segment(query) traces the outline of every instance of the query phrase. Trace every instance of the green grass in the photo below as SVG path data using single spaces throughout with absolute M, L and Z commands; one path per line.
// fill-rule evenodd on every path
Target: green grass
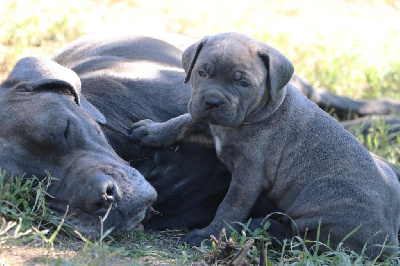
M 22 176 L 6 178 L 6 172 L 0 170 L 0 254 L 13 247 L 23 244 L 29 244 L 37 240 L 46 240 L 46 248 L 49 248 L 53 243 L 55 237 L 59 230 L 52 234 L 48 240 L 46 237 L 52 228 L 63 223 L 62 217 L 54 216 L 45 201 L 47 187 L 51 184 L 51 178 L 48 174 L 42 181 L 35 177 L 26 178 Z
M 342 0 L 268 1 L 258 0 L 247 2 L 237 0 L 203 1 L 157 0 L 133 0 L 129 1 L 109 0 L 96 1 L 86 0 L 55 1 L 47 0 L 5 0 L 0 2 L 0 81 L 4 80 L 19 58 L 30 55 L 50 57 L 60 50 L 63 45 L 86 33 L 98 32 L 145 33 L 152 33 L 157 37 L 157 30 L 170 30 L 198 37 L 226 31 L 236 31 L 251 35 L 277 48 L 292 61 L 297 72 L 303 75 L 316 87 L 326 88 L 334 92 L 356 98 L 383 98 L 400 99 L 400 5 L 398 0 L 375 1 L 371 0 Z M 272 248 L 270 238 L 263 227 L 252 233 L 243 223 L 243 232 L 233 232 L 232 240 L 236 247 L 224 255 L 222 247 L 204 247 L 199 251 L 192 250 L 180 240 L 185 232 L 179 231 L 155 232 L 138 230 L 111 237 L 107 231 L 98 239 L 83 239 L 76 243 L 62 217 L 53 216 L 45 201 L 45 191 L 51 181 L 50 174 L 42 182 L 35 178 L 18 177 L 5 181 L 4 172 L 0 173 L 0 258 L 14 247 L 39 247 L 43 263 L 59 265 L 77 265 L 124 264 L 165 262 L 179 265 L 202 261 L 215 264 L 228 262 L 250 239 L 256 239 L 249 251 L 254 260 L 260 257 L 259 240 L 261 236 L 265 239 L 267 265 L 283 264 L 312 265 L 360 265 L 400 265 L 400 255 L 369 261 L 362 255 L 336 247 L 318 256 L 308 250 L 301 237 L 289 241 L 281 248 Z M 387 125 L 380 122 L 366 134 L 354 131 L 359 141 L 370 150 L 394 163 L 400 163 L 399 136 L 389 135 Z M 245 255 L 243 262 L 253 263 L 252 259 Z
M 21 229 L 24 230 L 30 229 L 34 225 L 39 227 L 48 224 L 58 224 L 59 220 L 51 214 L 53 213 L 46 204 L 45 199 L 45 192 L 47 188 L 51 183 L 51 178 L 49 175 L 41 181 L 36 177 L 24 178 L 24 176 L 12 177 L 8 179 L 4 178 L 6 173 L 3 170 L 0 174 L 0 213 L 1 217 L 11 220 L 21 220 Z
M 379 119 L 370 129 L 369 127 L 367 134 L 365 134 L 359 130 L 356 127 L 351 130 L 360 142 L 370 151 L 396 164 L 400 164 L 400 136 L 398 132 L 390 133 L 390 125 L 386 125 L 385 120 Z

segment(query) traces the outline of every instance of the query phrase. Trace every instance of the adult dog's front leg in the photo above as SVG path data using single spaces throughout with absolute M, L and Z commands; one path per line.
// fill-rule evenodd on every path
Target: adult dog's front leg
M 244 222 L 248 217 L 250 212 L 262 190 L 262 177 L 255 172 L 249 171 L 250 166 L 246 169 L 241 172 L 246 172 L 246 175 L 233 173 L 232 181 L 227 194 L 218 209 L 213 221 L 206 227 L 202 229 L 197 229 L 190 232 L 185 238 L 185 242 L 186 242 L 193 246 L 199 246 L 204 239 L 209 239 L 211 235 L 217 236 L 224 227 L 229 232 L 226 223 L 228 223 L 235 228 L 239 225 L 232 224 L 232 222 Z M 247 174 L 252 172 L 252 175 Z

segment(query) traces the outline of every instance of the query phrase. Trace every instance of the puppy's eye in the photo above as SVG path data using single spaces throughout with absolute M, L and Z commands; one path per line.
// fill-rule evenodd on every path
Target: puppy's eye
M 242 79 L 239 83 L 240 86 L 246 87 L 250 85 L 251 84 L 247 81 L 243 80 Z
M 206 75 L 206 71 L 202 70 L 199 70 L 198 72 L 199 76 L 204 77 L 206 77 L 207 73 Z

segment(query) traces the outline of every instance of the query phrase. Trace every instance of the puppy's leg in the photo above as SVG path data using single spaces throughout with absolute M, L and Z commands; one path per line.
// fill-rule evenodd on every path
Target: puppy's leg
M 270 218 L 255 218 L 257 219 L 252 219 L 248 227 L 250 231 L 253 231 L 259 228 L 265 228 L 265 224 L 269 224 L 268 228 L 266 228 L 266 232 L 268 232 L 272 238 L 272 246 L 277 247 L 281 246 L 285 239 L 290 239 L 292 236 L 292 230 L 290 225 L 287 225 Z
M 262 172 L 251 165 L 246 165 L 246 167 L 241 167 L 237 170 L 235 169 L 232 176 L 232 180 L 227 194 L 218 209 L 214 219 L 207 228 L 193 230 L 185 237 L 185 241 L 191 245 L 195 246 L 199 246 L 204 239 L 209 239 L 211 234 L 217 236 L 224 227 L 229 232 L 226 223 L 237 222 L 244 222 L 247 218 L 258 197 L 263 189 L 263 179 Z M 234 224 L 230 224 L 234 227 Z
M 142 146 L 153 147 L 157 148 L 161 147 L 165 147 L 180 141 L 199 144 L 201 145 L 213 147 L 214 145 L 213 138 L 208 124 L 196 121 L 193 120 L 189 113 L 174 118 L 162 123 L 152 122 L 152 120 L 146 119 L 133 124 L 130 137 L 139 141 Z

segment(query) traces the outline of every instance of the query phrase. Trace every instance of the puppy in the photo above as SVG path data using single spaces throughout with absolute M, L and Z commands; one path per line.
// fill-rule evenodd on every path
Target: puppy
M 188 106 L 189 113 L 162 123 L 155 123 L 149 120 L 140 121 L 133 126 L 132 138 L 139 138 L 144 146 L 165 146 L 181 140 L 206 144 L 213 143 L 218 156 L 232 173 L 232 180 L 227 195 L 219 207 L 213 221 L 206 228 L 193 230 L 187 235 L 186 240 L 190 245 L 198 245 L 212 234 L 217 235 L 227 222 L 244 222 L 258 197 L 262 195 L 273 201 L 279 209 L 291 218 L 283 221 L 284 233 L 276 236 L 282 238 L 299 235 L 315 241 L 320 230 L 319 241 L 329 243 L 333 249 L 351 232 L 356 231 L 344 241 L 346 246 L 357 252 L 361 252 L 365 244 L 368 248 L 365 253 L 371 258 L 378 255 L 382 244 L 398 245 L 398 234 L 400 226 L 400 186 L 396 176 L 389 166 L 368 151 L 336 121 L 288 83 L 294 71 L 292 64 L 274 48 L 245 35 L 234 33 L 225 33 L 204 38 L 183 51 L 182 63 L 187 76 L 185 82 L 190 82 L 192 93 Z

